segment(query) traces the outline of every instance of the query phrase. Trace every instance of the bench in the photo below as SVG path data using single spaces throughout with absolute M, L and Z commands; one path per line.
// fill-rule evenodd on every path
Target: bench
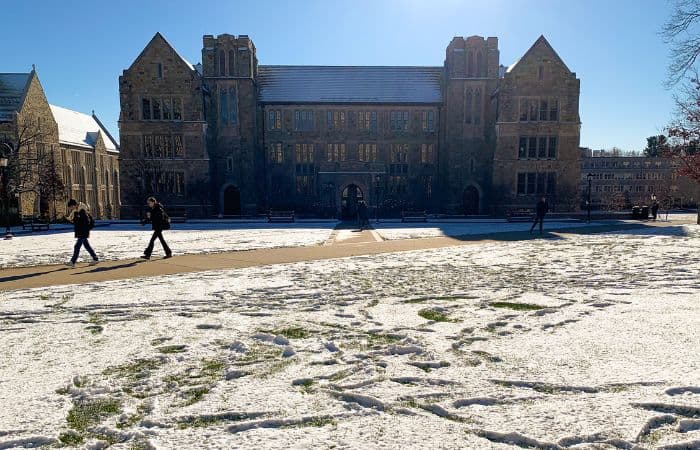
M 171 220 L 171 223 L 185 223 L 187 220 L 187 212 L 186 208 L 168 208 L 167 212 Z
M 507 215 L 507 222 L 532 222 L 534 219 L 534 213 L 530 210 L 523 209 L 519 210 L 510 211 Z
M 267 216 L 268 223 L 291 223 L 295 222 L 295 211 L 276 211 L 270 210 Z
M 402 217 L 401 221 L 405 223 L 408 222 L 427 222 L 427 215 L 426 211 L 402 211 L 401 216 Z
M 22 219 L 22 230 L 30 229 L 31 232 L 38 231 L 48 231 L 50 226 L 49 222 L 40 218 L 36 216 L 30 215 L 23 215 L 21 219 Z

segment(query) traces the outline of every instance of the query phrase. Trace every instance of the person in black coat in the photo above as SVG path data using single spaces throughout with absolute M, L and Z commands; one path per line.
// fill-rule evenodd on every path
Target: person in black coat
M 94 221 L 86 209 L 84 204 L 79 204 L 76 200 L 72 199 L 68 202 L 68 208 L 71 210 L 67 220 L 72 221 L 74 228 L 74 233 L 76 241 L 72 258 L 66 265 L 74 267 L 77 261 L 81 248 L 83 245 L 92 258 L 90 265 L 95 265 L 98 261 L 98 257 L 90 245 L 89 241 L 90 231 L 94 226 Z
M 651 209 L 653 222 L 657 220 L 657 218 L 659 208 L 659 204 L 655 199 L 653 203 Z
M 530 230 L 531 235 L 536 225 L 539 223 L 539 228 L 540 236 L 543 232 L 543 222 L 545 216 L 549 210 L 547 199 L 543 196 L 536 206 L 536 214 L 535 219 Z
M 358 219 L 360 231 L 362 231 L 365 227 L 369 227 L 368 210 L 366 203 L 362 199 L 358 204 L 358 209 L 357 207 L 358 215 Z
M 172 252 L 165 240 L 162 233 L 165 230 L 170 228 L 169 219 L 162 205 L 153 197 L 149 197 L 147 201 L 149 209 L 147 213 L 147 219 L 141 224 L 150 222 L 153 232 L 151 239 L 141 258 L 146 259 L 150 259 L 152 252 L 154 248 L 155 240 L 159 238 L 165 253 L 165 259 L 172 257 Z

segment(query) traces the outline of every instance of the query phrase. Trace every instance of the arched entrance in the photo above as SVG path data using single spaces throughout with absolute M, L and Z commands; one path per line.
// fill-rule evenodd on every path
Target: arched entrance
M 465 215 L 479 215 L 479 192 L 476 187 L 472 186 L 468 186 L 463 193 L 463 207 Z
M 235 186 L 231 185 L 231 186 L 226 187 L 223 197 L 223 214 L 228 216 L 233 215 L 241 215 L 241 205 L 240 190 Z
M 341 216 L 343 220 L 354 220 L 357 216 L 357 208 L 358 202 L 364 199 L 363 193 L 360 187 L 354 184 L 351 184 L 343 189 L 341 196 Z

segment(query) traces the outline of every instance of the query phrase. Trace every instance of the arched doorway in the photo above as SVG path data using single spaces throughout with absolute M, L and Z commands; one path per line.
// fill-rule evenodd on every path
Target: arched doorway
M 241 205 L 240 190 L 235 186 L 231 185 L 226 188 L 224 192 L 223 199 L 223 214 L 227 216 L 236 215 L 241 215 Z
M 364 199 L 363 193 L 360 187 L 354 184 L 351 184 L 343 189 L 341 196 L 341 215 L 343 220 L 352 220 L 356 219 L 358 202 Z
M 479 215 L 479 191 L 473 186 L 468 186 L 463 193 L 463 206 L 465 215 Z

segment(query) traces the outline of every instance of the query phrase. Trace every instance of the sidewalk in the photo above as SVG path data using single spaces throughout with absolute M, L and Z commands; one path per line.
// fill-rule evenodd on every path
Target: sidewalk
M 325 244 L 320 246 L 264 249 L 206 254 L 196 254 L 176 256 L 170 259 L 105 261 L 96 266 L 82 264 L 74 269 L 59 265 L 26 267 L 0 270 L 0 291 L 70 284 L 77 284 L 215 270 L 220 270 L 289 263 L 418 250 L 504 241 L 512 241 L 541 238 L 537 235 L 532 236 L 527 232 L 511 232 L 455 237 L 444 237 L 383 241 L 373 229 L 358 232 L 348 228 L 339 227 Z M 545 233 L 543 238 L 564 237 L 568 234 L 591 234 L 614 231 L 620 231 L 677 225 L 658 223 L 607 224 L 593 224 L 589 227 L 551 230 Z

